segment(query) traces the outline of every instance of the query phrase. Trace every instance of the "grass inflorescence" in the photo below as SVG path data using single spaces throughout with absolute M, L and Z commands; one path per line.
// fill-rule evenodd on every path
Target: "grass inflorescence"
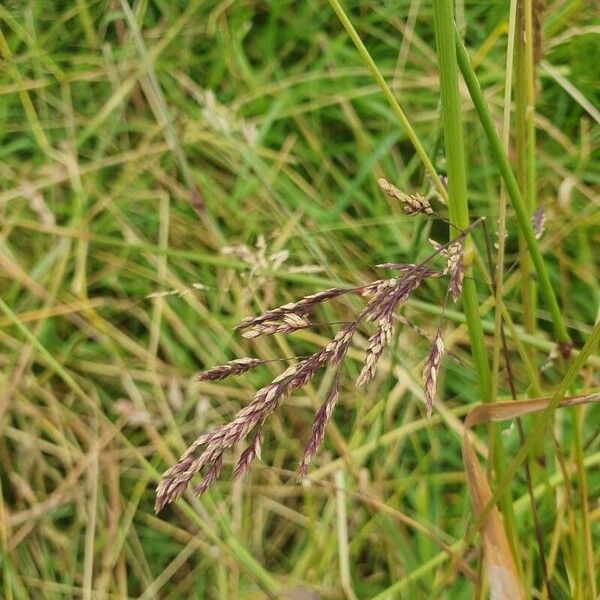
M 378 280 L 357 288 L 330 288 L 268 311 L 262 315 L 247 318 L 235 328 L 242 331 L 242 336 L 252 339 L 264 335 L 291 333 L 312 326 L 307 317 L 323 303 L 355 291 L 369 300 L 356 317 L 343 326 L 329 343 L 309 357 L 291 365 L 270 383 L 257 391 L 251 403 L 239 411 L 231 421 L 201 436 L 188 448 L 175 465 L 165 472 L 157 489 L 156 506 L 157 512 L 182 495 L 194 475 L 202 473 L 202 480 L 194 489 L 196 496 L 206 492 L 222 471 L 224 452 L 254 432 L 254 440 L 242 453 L 234 469 L 235 478 L 246 473 L 262 445 L 264 424 L 286 396 L 304 386 L 323 368 L 338 368 L 332 385 L 315 416 L 310 437 L 306 445 L 299 469 L 300 476 L 306 476 L 309 463 L 323 441 L 324 433 L 339 397 L 340 370 L 354 336 L 364 322 L 375 323 L 376 329 L 368 339 L 362 368 L 356 380 L 356 386 L 362 386 L 373 380 L 384 351 L 392 340 L 394 315 L 427 278 L 448 275 L 448 294 L 456 301 L 460 298 L 464 271 L 464 242 L 469 231 L 465 231 L 443 246 L 431 239 L 435 251 L 423 263 L 408 265 L 388 265 L 402 271 L 401 277 Z M 431 414 L 435 395 L 436 382 L 444 347 L 439 327 L 426 362 L 424 381 L 428 418 Z M 238 375 L 264 364 L 263 360 L 245 357 L 212 368 L 196 377 L 200 381 L 220 380 L 231 375 Z M 430 204 L 419 195 L 405 194 L 381 178 L 379 184 L 382 190 L 400 201 L 408 215 L 433 214 Z M 445 264 L 441 272 L 427 265 L 438 255 L 445 257 Z M 202 453 L 196 457 L 197 451 L 203 447 Z

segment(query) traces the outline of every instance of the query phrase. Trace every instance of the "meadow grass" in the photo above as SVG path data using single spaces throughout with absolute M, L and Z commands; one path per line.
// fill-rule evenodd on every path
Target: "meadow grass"
M 461 448 L 466 414 L 483 403 L 546 397 L 551 407 L 535 415 L 475 429 L 472 447 L 488 474 L 525 597 L 594 599 L 600 590 L 600 408 L 596 402 L 553 411 L 565 397 L 598 394 L 600 100 L 599 23 L 593 3 L 564 0 L 554 2 L 456 3 L 456 32 L 450 2 L 258 2 L 82 0 L 66 3 L 8 1 L 0 5 L 0 434 L 0 597 L 7 598 L 486 598 L 490 593 L 477 518 L 473 511 Z M 481 216 L 486 222 L 471 231 L 462 302 L 444 309 L 447 280 L 427 279 L 397 314 L 395 334 L 372 383 L 356 388 L 372 329 L 360 328 L 347 352 L 335 412 L 303 482 L 295 476 L 314 416 L 335 379 L 326 370 L 281 404 L 265 427 L 261 461 L 255 461 L 245 479 L 230 483 L 229 475 L 245 445 L 225 456 L 224 474 L 201 499 L 189 494 L 155 515 L 155 489 L 161 475 L 199 435 L 225 423 L 287 366 L 279 359 L 315 354 L 360 310 L 361 301 L 351 295 L 318 308 L 315 328 L 248 340 L 232 330 L 243 319 L 333 286 L 360 286 L 385 276 L 377 263 L 421 261 L 431 253 L 428 237 L 443 243 Z M 432 418 L 427 420 L 422 369 L 441 322 L 445 349 Z M 382 177 L 408 194 L 421 193 L 451 222 L 404 214 L 403 206 L 378 188 Z M 196 381 L 198 372 L 248 355 L 265 362 L 253 371 L 226 381 Z M 538 207 L 545 208 L 545 232 L 537 239 L 529 221 Z

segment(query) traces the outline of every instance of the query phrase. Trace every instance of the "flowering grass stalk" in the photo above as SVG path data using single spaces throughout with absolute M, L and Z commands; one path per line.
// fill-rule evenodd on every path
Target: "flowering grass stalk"
M 312 430 L 305 447 L 298 471 L 300 478 L 306 475 L 309 464 L 321 445 L 327 424 L 331 419 L 340 394 L 341 366 L 355 334 L 363 324 L 375 323 L 375 330 L 369 338 L 362 369 L 356 381 L 357 386 L 365 385 L 374 379 L 380 359 L 392 338 L 394 313 L 426 279 L 448 275 L 448 291 L 445 298 L 459 299 L 463 285 L 465 241 L 470 231 L 481 220 L 477 220 L 444 245 L 433 242 L 434 252 L 419 264 L 387 264 L 383 266 L 399 271 L 401 276 L 374 281 L 364 286 L 352 288 L 330 288 L 268 311 L 261 315 L 245 319 L 235 329 L 250 339 L 263 335 L 286 334 L 311 325 L 308 317 L 320 305 L 349 293 L 359 294 L 367 300 L 364 307 L 353 320 L 343 325 L 328 344 L 310 356 L 291 365 L 267 385 L 257 391 L 252 401 L 238 412 L 231 421 L 202 435 L 193 442 L 175 465 L 165 472 L 157 489 L 156 506 L 157 511 L 180 496 L 186 489 L 194 476 L 199 474 L 203 477 L 193 492 L 198 495 L 204 493 L 218 478 L 222 470 L 226 451 L 252 433 L 254 439 L 242 453 L 233 471 L 233 478 L 238 478 L 248 471 L 254 459 L 259 456 L 264 437 L 264 423 L 288 395 L 307 384 L 322 368 L 337 368 L 334 380 L 323 403 L 315 415 Z M 441 325 L 436 334 L 424 373 L 424 389 L 428 417 L 432 412 L 436 391 L 436 382 L 444 349 Z M 241 375 L 268 362 L 253 358 L 241 358 L 211 368 L 198 376 L 198 381 L 221 380 L 227 377 Z M 379 184 L 383 192 L 392 195 L 404 205 L 409 215 L 422 214 L 430 217 L 434 214 L 428 202 L 418 195 L 404 194 L 382 179 Z M 429 265 L 438 256 L 446 262 L 441 271 Z

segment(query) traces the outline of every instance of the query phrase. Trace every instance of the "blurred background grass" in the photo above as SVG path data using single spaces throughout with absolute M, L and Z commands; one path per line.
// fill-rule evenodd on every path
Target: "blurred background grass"
M 9 308 L 0 318 L 0 459 L 3 595 L 7 598 L 259 598 L 293 593 L 330 598 L 468 598 L 481 593 L 478 545 L 449 560 L 472 518 L 460 451 L 461 415 L 479 400 L 460 309 L 448 312 L 448 356 L 440 388 L 442 398 L 430 423 L 425 420 L 419 372 L 430 343 L 415 329 L 404 328 L 375 382 L 359 393 L 352 382 L 360 370 L 361 348 L 352 351 L 333 425 L 304 485 L 293 477 L 316 408 L 330 381 L 329 373 L 287 401 L 270 422 L 260 462 L 245 481 L 231 485 L 225 476 L 201 502 L 191 498 L 153 515 L 155 479 L 197 435 L 229 418 L 282 364 L 220 384 L 193 382 L 197 370 L 250 354 L 266 359 L 312 353 L 357 306 L 353 299 L 325 308 L 317 329 L 250 343 L 230 331 L 241 318 L 338 283 L 359 284 L 382 276 L 373 265 L 388 261 L 410 262 L 423 255 L 428 235 L 443 240 L 448 228 L 405 218 L 400 207 L 380 194 L 375 180 L 382 175 L 403 189 L 427 193 L 430 188 L 412 148 L 327 3 L 139 0 L 127 10 L 120 1 L 28 2 L 13 0 L 0 5 L 0 269 L 1 297 Z M 580 346 L 598 315 L 600 124 L 600 22 L 594 2 L 556 0 L 543 10 L 543 58 L 537 69 L 537 196 L 548 218 L 542 246 L 575 343 Z M 411 2 L 344 2 L 349 15 L 439 170 L 445 172 L 431 3 Z M 600 543 L 599 408 L 587 408 L 577 423 L 585 452 L 590 507 L 584 506 L 560 469 L 550 468 L 556 504 L 541 505 L 540 514 L 557 599 L 571 597 L 573 578 L 581 575 L 582 555 L 577 555 L 577 512 L 588 508 L 597 561 Z M 457 19 L 497 124 L 502 117 L 508 8 L 501 2 L 457 3 Z M 495 229 L 500 179 L 466 93 L 464 106 L 470 210 Z M 539 566 L 523 474 L 513 488 L 526 579 L 539 585 Z M 431 336 L 436 329 L 445 287 L 427 283 L 404 315 Z M 540 309 L 541 329 L 520 339 L 536 350 L 540 368 L 552 348 L 551 327 Z M 557 423 L 565 473 L 573 474 L 573 420 L 559 416 Z M 517 277 L 505 300 L 517 323 L 522 318 Z M 516 227 L 509 210 L 508 265 L 518 257 Z M 482 317 L 487 333 L 494 331 L 490 300 Z M 503 438 L 510 453 L 519 445 L 511 428 Z M 514 366 L 520 393 L 527 388 L 525 374 Z M 591 369 L 584 379 L 589 390 L 599 386 Z M 482 306 L 492 292 L 478 280 Z M 499 396 L 509 395 L 504 372 Z M 547 385 L 559 375 L 545 371 Z

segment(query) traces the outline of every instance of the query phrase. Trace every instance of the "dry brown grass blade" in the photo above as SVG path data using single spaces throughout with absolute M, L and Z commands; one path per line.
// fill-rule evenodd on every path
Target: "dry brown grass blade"
M 465 431 L 476 425 L 494 422 L 500 422 L 520 417 L 544 410 L 550 404 L 551 396 L 527 400 L 513 401 L 491 404 L 484 404 L 476 407 L 468 413 L 465 422 Z M 560 402 L 559 407 L 562 408 L 571 407 L 600 401 L 600 393 L 597 394 L 572 396 L 567 398 Z
M 481 533 L 490 589 L 490 597 L 494 600 L 524 600 L 525 595 L 510 548 L 498 508 L 494 506 L 489 512 L 481 527 Z M 466 434 L 463 440 L 463 457 L 469 490 L 475 515 L 479 516 L 492 496 L 485 474 L 479 463 Z
M 498 508 L 494 505 L 492 509 L 482 515 L 484 509 L 492 498 L 492 493 L 484 471 L 479 462 L 469 438 L 469 430 L 475 425 L 508 420 L 544 410 L 551 400 L 550 396 L 536 399 L 483 405 L 478 406 L 469 413 L 465 421 L 465 434 L 463 438 L 463 461 L 474 512 L 476 518 L 483 518 L 480 528 L 483 544 L 484 555 L 492 600 L 518 600 L 526 597 L 513 557 Z M 576 406 L 582 404 L 600 401 L 600 394 L 594 394 L 567 398 L 560 403 L 561 408 Z

